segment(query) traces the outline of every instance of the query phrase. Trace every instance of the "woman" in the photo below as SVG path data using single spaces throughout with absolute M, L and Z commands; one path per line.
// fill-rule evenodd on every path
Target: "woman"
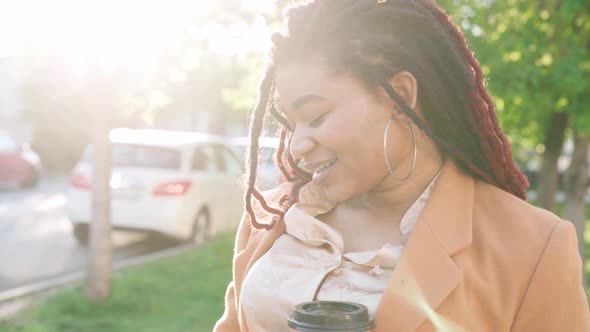
M 259 100 L 252 117 L 246 213 L 237 232 L 233 276 L 226 295 L 226 310 L 213 331 L 287 331 L 286 320 L 295 304 L 313 300 L 338 300 L 362 303 L 368 307 L 379 332 L 428 331 L 590 331 L 590 318 L 587 301 L 581 282 L 581 262 L 577 250 L 575 230 L 570 223 L 526 203 L 527 180 L 513 162 L 510 145 L 500 127 L 479 66 L 460 31 L 431 0 L 319 0 L 287 10 L 285 30 L 273 37 L 273 50 L 260 89 Z M 258 140 L 267 111 L 282 124 L 281 143 L 276 160 L 288 182 L 263 196 L 255 188 Z

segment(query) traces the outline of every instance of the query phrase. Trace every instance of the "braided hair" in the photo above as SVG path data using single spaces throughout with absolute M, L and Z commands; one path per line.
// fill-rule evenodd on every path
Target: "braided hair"
M 305 4 L 289 7 L 285 12 L 283 32 L 272 35 L 273 45 L 260 86 L 256 106 L 251 116 L 249 160 L 247 166 L 245 204 L 252 226 L 258 229 L 271 229 L 274 224 L 296 200 L 300 188 L 312 178 L 309 174 L 297 166 L 297 161 L 288 153 L 290 125 L 278 109 L 274 79 L 275 68 L 279 65 L 318 58 L 333 69 L 350 73 L 374 91 L 381 87 L 404 113 L 435 142 L 441 151 L 454 159 L 460 168 L 476 178 L 496 186 L 526 201 L 528 181 L 513 161 L 510 143 L 499 125 L 492 100 L 485 87 L 481 69 L 462 33 L 446 13 L 431 0 L 315 0 Z M 267 112 L 281 125 L 280 142 L 275 160 L 285 179 L 291 184 L 289 192 L 278 201 L 279 207 L 270 207 L 255 185 L 258 153 L 258 142 Z M 420 92 L 418 99 L 423 115 L 422 120 L 389 85 L 388 80 L 400 71 L 408 71 L 416 78 Z M 252 205 L 253 197 L 266 212 L 276 215 L 272 224 L 257 222 Z

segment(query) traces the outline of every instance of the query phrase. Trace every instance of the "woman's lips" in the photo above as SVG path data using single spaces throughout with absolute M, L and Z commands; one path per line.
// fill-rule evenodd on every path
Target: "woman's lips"
M 336 163 L 337 159 L 333 159 L 328 163 L 313 172 L 312 181 L 317 184 L 320 184 L 324 182 L 331 172 L 335 163 Z

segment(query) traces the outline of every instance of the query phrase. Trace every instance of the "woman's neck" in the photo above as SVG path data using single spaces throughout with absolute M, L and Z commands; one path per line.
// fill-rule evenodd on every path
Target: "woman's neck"
M 411 206 L 420 196 L 441 170 L 444 163 L 444 159 L 442 155 L 438 155 L 434 158 L 429 160 L 423 159 L 417 164 L 415 169 L 407 180 L 403 181 L 396 180 L 390 176 L 386 176 L 381 182 L 371 190 L 367 192 L 354 197 L 345 203 L 348 207 L 363 210 L 375 216 L 377 221 L 381 215 L 390 220 L 400 220 Z

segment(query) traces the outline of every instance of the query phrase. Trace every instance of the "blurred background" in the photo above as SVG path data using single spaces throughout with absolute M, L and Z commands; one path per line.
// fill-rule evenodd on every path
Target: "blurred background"
M 223 293 L 230 278 L 233 236 L 242 212 L 240 182 L 247 139 L 247 115 L 254 103 L 271 31 L 279 29 L 282 10 L 291 0 L 146 1 L 0 0 L 0 331 L 209 331 L 223 310 Z M 581 256 L 585 256 L 589 196 L 590 102 L 590 3 L 586 0 L 438 0 L 438 4 L 448 12 L 464 32 L 483 69 L 501 124 L 509 137 L 517 163 L 530 179 L 529 201 L 572 221 L 578 230 Z M 258 183 L 263 190 L 271 187 L 281 179 L 272 161 L 277 144 L 274 124 L 270 122 L 262 140 Z

